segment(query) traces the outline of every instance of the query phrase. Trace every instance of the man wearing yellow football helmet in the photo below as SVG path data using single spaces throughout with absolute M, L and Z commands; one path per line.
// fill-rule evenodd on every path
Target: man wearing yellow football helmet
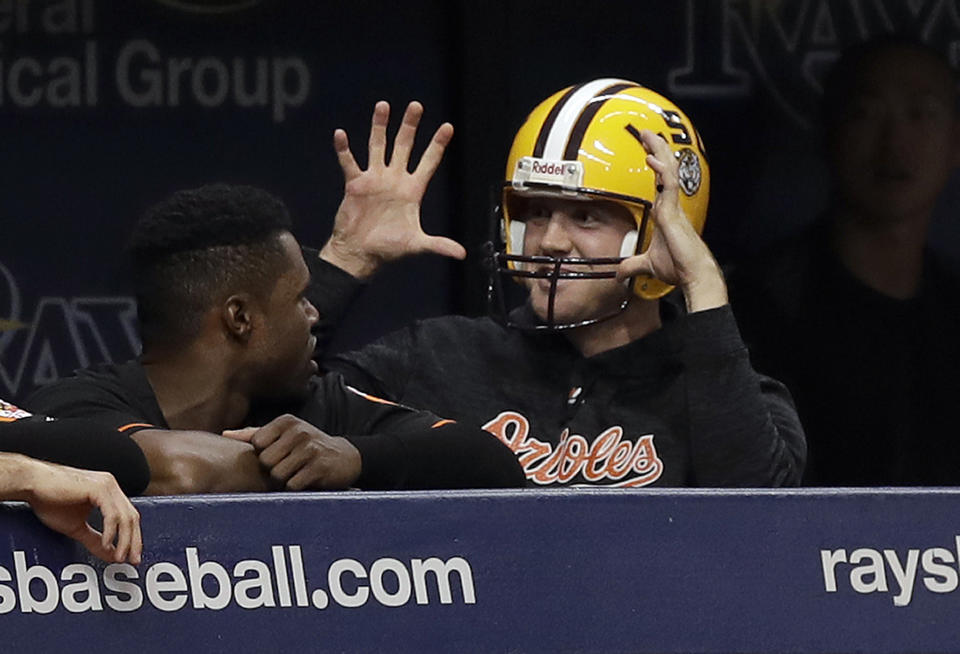
M 593 353 L 626 343 L 614 335 L 617 324 L 660 326 L 656 303 L 630 301 L 634 295 L 645 300 L 659 299 L 679 284 L 700 310 L 727 303 L 715 260 L 693 231 L 700 232 L 705 220 L 709 194 L 709 170 L 701 138 L 686 115 L 668 99 L 636 83 L 613 79 L 601 79 L 557 92 L 535 108 L 516 135 L 508 159 L 501 199 L 503 244 L 488 244 L 492 312 L 511 326 L 519 326 L 506 315 L 502 297 L 502 277 L 518 278 L 527 286 L 536 320 L 523 326 L 538 329 L 568 329 L 580 349 Z M 618 283 L 615 264 L 639 254 L 622 271 L 636 273 L 629 284 Z M 661 229 L 684 230 L 672 240 L 672 251 L 655 223 L 677 220 Z M 704 298 L 703 281 L 709 279 L 712 298 Z M 661 204 L 655 221 L 650 214 L 659 197 Z
M 649 247 L 654 230 L 650 220 L 650 210 L 658 191 L 658 173 L 646 160 L 649 146 L 644 142 L 642 131 L 647 130 L 659 135 L 669 146 L 677 162 L 677 179 L 680 185 L 679 207 L 698 232 L 702 231 L 708 202 L 710 178 L 702 139 L 684 113 L 666 98 L 640 85 L 622 80 L 601 79 L 557 92 L 535 108 L 516 135 L 508 157 L 503 193 L 502 212 L 507 254 L 512 258 L 523 254 L 524 216 L 513 209 L 524 206 L 524 197 L 555 197 L 580 200 L 604 200 L 624 208 L 635 225 L 616 253 L 625 257 L 644 251 Z M 661 297 L 671 290 L 669 286 L 649 275 L 641 275 L 633 284 L 634 292 L 647 300 Z
M 709 193 L 709 171 L 700 137 L 685 114 L 667 99 L 635 83 L 616 79 L 600 79 L 564 89 L 537 106 L 518 133 L 510 152 L 501 197 L 501 243 L 487 244 L 491 304 L 499 320 L 449 316 L 419 322 L 357 351 L 325 362 L 357 385 L 387 397 L 482 425 L 514 450 L 531 485 L 684 486 L 760 486 L 797 484 L 804 464 L 805 444 L 793 405 L 782 384 L 754 373 L 727 302 L 726 287 L 717 263 L 700 237 Z M 365 171 L 356 164 L 343 131 L 338 130 L 333 141 L 347 180 L 331 238 L 312 265 L 315 280 L 311 297 L 330 324 L 351 285 L 345 272 L 363 280 L 386 262 L 413 253 L 432 252 L 463 258 L 463 249 L 447 239 L 426 235 L 419 225 L 420 200 L 453 132 L 450 124 L 440 126 L 412 174 L 407 167 L 423 107 L 409 104 L 389 159 L 385 158 L 388 105 L 377 103 L 370 135 L 370 164 Z M 528 291 L 521 306 L 511 309 L 502 297 L 512 287 Z

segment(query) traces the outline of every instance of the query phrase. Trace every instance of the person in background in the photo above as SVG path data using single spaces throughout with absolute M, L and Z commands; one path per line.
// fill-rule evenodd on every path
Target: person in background
M 818 485 L 956 485 L 960 480 L 960 442 L 953 403 L 960 397 L 960 281 L 949 263 L 927 247 L 932 212 L 959 159 L 956 73 L 938 51 L 900 36 L 883 36 L 846 49 L 825 80 L 822 104 L 822 136 L 832 182 L 832 201 L 815 225 L 760 257 L 737 266 L 729 277 L 734 309 L 758 369 L 785 381 L 793 394 L 807 435 L 810 454 L 806 483 Z

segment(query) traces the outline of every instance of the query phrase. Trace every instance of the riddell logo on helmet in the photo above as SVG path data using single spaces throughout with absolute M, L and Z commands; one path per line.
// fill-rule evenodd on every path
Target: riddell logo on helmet
M 559 185 L 565 188 L 575 188 L 581 185 L 583 174 L 583 165 L 578 161 L 547 160 L 530 157 L 523 157 L 517 161 L 512 181 L 515 187 L 521 187 L 528 183 L 536 183 L 552 185 Z
M 532 171 L 537 174 L 554 175 L 560 176 L 564 174 L 564 164 L 561 163 L 547 162 L 542 163 L 535 160 L 532 164 Z

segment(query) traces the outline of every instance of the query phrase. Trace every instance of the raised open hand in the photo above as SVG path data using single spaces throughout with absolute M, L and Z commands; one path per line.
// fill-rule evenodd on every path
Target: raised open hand
M 336 215 L 332 235 L 322 250 L 320 256 L 359 278 L 369 278 L 384 263 L 406 256 L 428 252 L 459 259 L 466 258 L 465 250 L 458 242 L 443 237 L 427 235 L 420 224 L 420 211 L 423 195 L 453 135 L 453 126 L 446 122 L 438 128 L 413 171 L 409 171 L 410 159 L 423 108 L 419 102 L 411 102 L 407 107 L 396 135 L 392 152 L 388 155 L 387 130 L 390 108 L 388 102 L 380 101 L 375 105 L 369 139 L 369 160 L 366 170 L 360 168 L 350 148 L 346 132 L 338 128 L 334 134 L 334 148 L 345 177 L 344 196 Z

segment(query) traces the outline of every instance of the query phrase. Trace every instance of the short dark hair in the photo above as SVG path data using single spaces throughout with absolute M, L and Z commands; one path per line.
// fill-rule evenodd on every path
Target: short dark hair
M 898 33 L 889 33 L 873 37 L 844 49 L 840 56 L 830 69 L 824 79 L 820 113 L 821 123 L 827 133 L 835 129 L 845 115 L 852 95 L 853 83 L 861 73 L 863 65 L 878 54 L 892 50 L 910 50 L 925 55 L 932 61 L 939 63 L 948 74 L 953 82 L 956 104 L 956 86 L 958 78 L 957 71 L 941 51 L 911 36 Z M 955 103 L 954 111 L 958 110 Z
M 263 190 L 248 186 L 213 184 L 194 189 L 178 191 L 147 210 L 135 226 L 127 247 L 132 262 L 140 328 L 144 349 L 159 344 L 184 345 L 197 336 L 200 330 L 204 313 L 223 295 L 240 289 L 263 296 L 269 294 L 288 264 L 278 236 L 292 227 L 289 213 L 283 202 Z

